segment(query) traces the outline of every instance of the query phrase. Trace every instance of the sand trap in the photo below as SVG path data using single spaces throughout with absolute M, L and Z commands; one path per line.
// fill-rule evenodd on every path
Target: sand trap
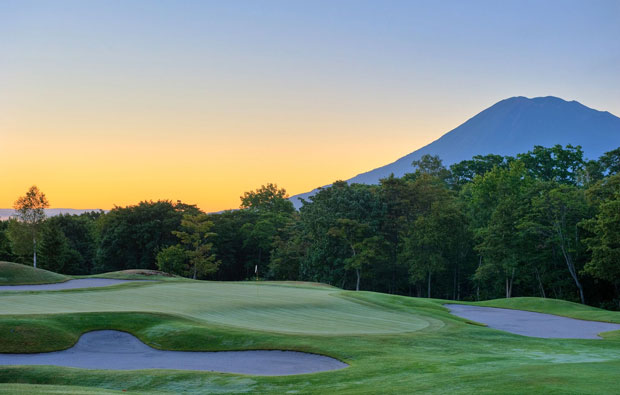
M 600 339 L 598 334 L 602 332 L 620 330 L 620 324 L 581 320 L 548 314 L 519 310 L 452 304 L 445 304 L 452 314 L 467 319 L 486 324 L 490 327 L 516 334 L 533 337 L 548 338 Z
M 0 365 L 51 365 L 90 369 L 130 370 L 153 369 L 197 370 L 272 376 L 289 375 L 318 372 L 341 369 L 349 365 L 332 358 L 316 354 L 288 351 L 239 351 L 205 352 L 166 351 L 153 349 L 132 335 L 124 332 L 109 330 L 90 332 L 82 335 L 76 345 L 69 349 L 55 352 L 31 354 L 0 354 Z
M 150 280 L 123 280 L 117 279 L 95 278 L 90 278 L 88 279 L 75 279 L 60 283 L 47 284 L 29 285 L 6 285 L 0 286 L 0 291 L 26 291 L 49 290 L 63 290 L 68 289 L 89 288 L 110 286 L 127 282 L 146 281 L 152 281 Z

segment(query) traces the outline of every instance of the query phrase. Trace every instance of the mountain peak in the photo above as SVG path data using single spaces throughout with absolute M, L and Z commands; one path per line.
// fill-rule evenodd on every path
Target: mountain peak
M 557 144 L 582 146 L 586 158 L 596 159 L 604 153 L 620 146 L 620 119 L 609 112 L 592 109 L 576 101 L 567 101 L 559 97 L 551 96 L 529 98 L 522 96 L 515 96 L 500 101 L 479 113 L 437 140 L 387 165 L 353 177 L 348 183 L 376 184 L 381 179 L 393 174 L 398 177 L 413 171 L 412 162 L 426 154 L 439 155 L 446 166 L 471 158 L 476 155 L 496 154 L 513 156 L 530 150 L 536 145 L 549 147 Z M 306 198 L 314 192 L 298 195 L 291 198 L 296 207 L 300 207 L 299 197 Z

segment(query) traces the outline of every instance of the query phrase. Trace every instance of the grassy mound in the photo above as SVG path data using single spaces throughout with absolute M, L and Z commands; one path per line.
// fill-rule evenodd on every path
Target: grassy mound
M 21 285 L 42 284 L 57 283 L 66 281 L 70 279 L 69 277 L 42 269 L 38 269 L 33 267 L 17 263 L 5 262 L 0 261 L 0 285 Z
M 160 281 L 171 280 L 182 280 L 186 278 L 157 270 L 141 269 L 129 269 L 120 271 L 110 272 L 87 276 L 79 276 L 82 278 L 105 278 L 112 279 L 135 280 L 156 280 Z

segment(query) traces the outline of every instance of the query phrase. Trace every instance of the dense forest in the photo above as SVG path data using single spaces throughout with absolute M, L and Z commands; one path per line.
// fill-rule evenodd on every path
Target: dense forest
M 240 209 L 210 214 L 203 213 L 195 206 L 171 201 L 141 202 L 136 205 L 80 215 L 63 215 L 47 218 L 35 230 L 19 219 L 0 221 L 0 260 L 30 263 L 36 247 L 40 267 L 67 274 L 87 274 L 135 268 L 158 269 L 189 277 L 217 280 L 237 280 L 256 279 L 318 281 L 349 289 L 367 290 L 424 297 L 471 300 L 518 296 L 534 296 L 564 299 L 620 310 L 620 147 L 595 160 L 586 160 L 580 147 L 558 145 L 550 148 L 536 146 L 530 151 L 510 158 L 496 155 L 478 156 L 445 168 L 440 158 L 427 155 L 412 164 L 412 172 L 400 178 L 388 177 L 376 185 L 349 184 L 339 180 L 313 196 L 296 212 L 284 190 L 270 184 L 242 195 Z M 32 243 L 34 233 L 39 242 Z

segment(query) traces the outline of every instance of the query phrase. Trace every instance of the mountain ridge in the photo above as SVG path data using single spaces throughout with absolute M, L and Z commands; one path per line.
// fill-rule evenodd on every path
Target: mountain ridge
M 475 155 L 497 154 L 502 155 L 514 155 L 531 150 L 535 145 L 550 146 L 557 144 L 565 145 L 569 144 L 582 146 L 586 158 L 595 159 L 604 153 L 620 146 L 620 118 L 607 111 L 602 111 L 590 108 L 575 100 L 569 101 L 553 96 L 528 98 L 523 96 L 514 96 L 500 101 L 485 109 L 430 143 L 388 164 L 357 175 L 345 181 L 352 183 L 375 184 L 381 179 L 393 174 L 398 177 L 413 170 L 411 163 L 426 154 L 439 155 L 446 166 L 469 159 Z M 301 199 L 307 199 L 319 190 L 315 190 L 290 197 L 296 209 L 302 205 Z

